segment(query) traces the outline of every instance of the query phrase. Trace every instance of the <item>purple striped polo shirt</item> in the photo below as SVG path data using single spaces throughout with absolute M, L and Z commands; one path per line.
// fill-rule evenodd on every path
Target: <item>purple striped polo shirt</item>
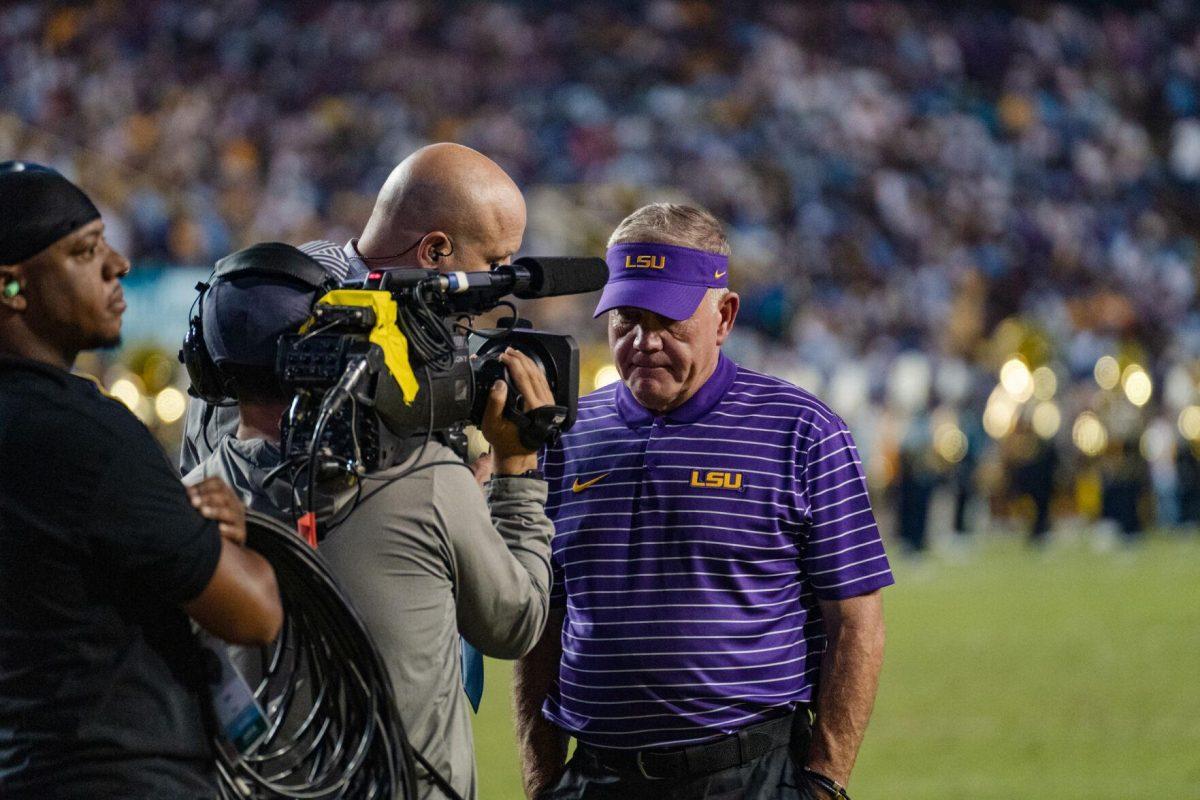
M 543 707 L 546 717 L 585 743 L 605 748 L 638 749 L 699 742 L 735 731 L 779 709 L 813 701 L 825 636 L 817 599 L 840 599 L 865 594 L 894 582 L 870 506 L 860 459 L 845 423 L 816 397 L 779 379 L 744 369 L 722 355 L 713 376 L 683 405 L 661 418 L 641 406 L 619 381 L 581 399 L 578 421 L 542 459 L 550 490 L 546 511 L 554 523 L 552 605 L 566 608 L 559 679 Z

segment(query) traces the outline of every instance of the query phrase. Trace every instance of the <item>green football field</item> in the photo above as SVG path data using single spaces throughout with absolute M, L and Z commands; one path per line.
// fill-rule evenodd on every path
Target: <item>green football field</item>
M 855 798 L 934 800 L 941 798 L 1076 798 L 1124 800 L 1200 798 L 1200 541 L 1193 537 L 1157 537 L 1136 549 L 1096 552 L 1081 540 L 1062 544 L 1043 552 L 1028 552 L 1012 539 L 993 537 L 962 558 L 896 565 L 898 584 L 885 591 L 888 644 L 879 697 L 850 788 Z M 474 729 L 483 800 L 522 798 L 511 719 L 508 663 L 488 661 L 485 699 Z

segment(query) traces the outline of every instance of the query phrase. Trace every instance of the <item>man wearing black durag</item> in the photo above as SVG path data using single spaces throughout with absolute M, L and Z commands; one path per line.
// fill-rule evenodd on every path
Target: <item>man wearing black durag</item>
M 244 509 L 227 486 L 213 479 L 186 490 L 147 429 L 120 403 L 102 394 L 94 383 L 69 372 L 78 352 L 117 344 L 125 305 L 120 282 L 131 264 L 106 242 L 99 212 L 82 190 L 53 170 L 20 162 L 0 163 L 0 796 L 6 800 L 191 799 L 216 797 L 204 669 L 187 616 L 212 633 L 234 643 L 269 643 L 282 625 L 282 611 L 273 571 L 264 559 L 245 548 Z

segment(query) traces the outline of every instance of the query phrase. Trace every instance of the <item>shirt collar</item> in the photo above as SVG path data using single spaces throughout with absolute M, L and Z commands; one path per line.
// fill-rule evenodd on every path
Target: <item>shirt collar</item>
M 737 364 L 723 354 L 719 355 L 717 366 L 713 373 L 694 395 L 678 407 L 666 413 L 666 422 L 688 424 L 696 422 L 711 410 L 721 399 L 733 383 L 737 370 Z M 628 426 L 635 428 L 648 424 L 658 415 L 640 404 L 634 397 L 622 380 L 617 387 L 615 397 L 615 404 L 619 413 Z
M 357 247 L 358 237 L 349 240 L 342 249 L 349 262 L 350 268 L 347 278 L 363 278 L 370 271 L 363 258 L 358 251 Z
M 49 363 L 8 354 L 0 354 L 0 371 L 17 370 L 23 370 L 35 372 L 51 378 L 62 385 L 67 385 L 73 374 Z
M 227 446 L 232 451 L 255 467 L 267 471 L 279 465 L 282 461 L 281 451 L 278 446 L 262 438 L 239 439 L 235 436 L 227 436 L 222 441 L 221 446 Z

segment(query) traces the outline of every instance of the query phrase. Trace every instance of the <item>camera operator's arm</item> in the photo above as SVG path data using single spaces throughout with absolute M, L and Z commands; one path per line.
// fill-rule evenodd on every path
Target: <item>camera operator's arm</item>
M 195 485 L 187 487 L 189 499 L 202 516 L 218 523 L 221 540 L 221 551 L 216 570 L 201 594 L 183 605 L 185 612 L 207 631 L 227 641 L 238 644 L 269 644 L 277 635 L 283 619 L 282 608 L 273 568 L 262 556 L 244 547 L 246 535 L 244 506 L 230 487 L 218 478 L 209 478 Z
M 457 619 L 460 632 L 483 653 L 495 657 L 515 659 L 529 651 L 538 640 L 546 620 L 550 585 L 549 542 L 554 528 L 545 514 L 546 482 L 521 475 L 536 468 L 536 454 L 521 445 L 515 425 L 501 416 L 508 386 L 498 381 L 491 393 L 482 426 L 485 436 L 492 445 L 495 475 L 488 487 L 491 519 L 473 517 L 462 521 L 451 536 L 457 575 Z M 553 396 L 543 374 L 527 356 L 509 349 L 501 358 L 529 410 L 553 403 Z

